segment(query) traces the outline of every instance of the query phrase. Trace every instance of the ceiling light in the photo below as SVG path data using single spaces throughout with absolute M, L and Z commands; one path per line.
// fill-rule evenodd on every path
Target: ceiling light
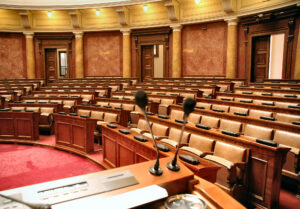
M 100 16 L 101 13 L 100 10 L 96 10 L 96 15 L 99 16 Z
M 149 11 L 148 10 L 148 6 L 147 5 L 143 5 L 145 6 L 143 7 L 145 12 Z
M 195 0 L 195 3 L 198 4 L 200 3 L 200 0 Z
M 48 11 L 48 17 L 51 18 L 52 16 L 52 11 Z

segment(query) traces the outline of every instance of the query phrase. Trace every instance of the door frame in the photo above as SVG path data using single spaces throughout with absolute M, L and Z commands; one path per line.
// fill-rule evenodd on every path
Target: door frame
M 57 55 L 57 50 L 59 49 L 55 48 L 51 47 L 52 48 L 44 48 L 44 56 L 45 54 L 44 58 L 45 58 L 44 62 L 44 66 L 45 74 L 44 73 L 45 77 L 45 81 L 46 79 L 48 83 L 49 80 L 48 76 L 47 63 L 47 58 L 46 54 L 48 50 L 51 51 L 51 49 L 55 49 L 56 54 L 54 55 Z M 56 69 L 55 74 L 57 78 L 58 64 L 57 56 L 54 56 L 56 60 Z
M 163 77 L 169 77 L 169 36 L 171 29 L 170 27 L 165 27 L 161 28 L 157 28 L 139 29 L 133 31 L 132 34 L 134 38 L 135 42 L 136 56 L 136 76 L 140 81 L 143 80 L 141 71 L 142 67 L 142 53 L 141 55 L 142 46 L 147 45 L 163 45 L 163 53 L 164 57 L 163 64 Z
M 143 79 L 144 81 L 144 76 L 143 78 L 144 73 L 142 72 L 143 66 L 142 68 L 143 64 L 143 58 L 142 53 L 143 55 L 142 50 L 143 52 L 143 47 L 147 46 L 151 46 L 152 45 L 148 45 L 142 44 L 141 47 L 141 70 L 140 68 L 141 72 L 140 70 L 141 74 L 141 78 L 140 78 L 142 83 Z M 152 67 L 151 78 L 153 78 L 154 74 L 154 56 L 153 58 L 152 62 L 153 60 Z M 153 47 L 152 48 L 153 50 Z

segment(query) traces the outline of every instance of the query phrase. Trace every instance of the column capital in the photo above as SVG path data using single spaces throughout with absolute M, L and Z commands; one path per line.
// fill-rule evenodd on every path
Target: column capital
M 33 38 L 34 34 L 34 32 L 23 32 L 23 34 L 24 34 L 26 38 Z
M 230 26 L 237 25 L 239 20 L 238 17 L 227 17 L 229 18 L 225 18 L 224 21 L 226 21 L 229 27 Z
M 82 31 L 77 31 L 75 32 L 72 33 L 75 35 L 75 38 L 82 38 L 84 32 Z
M 180 32 L 182 28 L 182 25 L 180 24 L 173 24 L 175 25 L 170 25 L 170 26 L 173 30 L 173 32 Z
M 131 29 L 129 28 L 123 28 L 119 30 L 123 33 L 123 37 L 125 35 L 130 35 Z

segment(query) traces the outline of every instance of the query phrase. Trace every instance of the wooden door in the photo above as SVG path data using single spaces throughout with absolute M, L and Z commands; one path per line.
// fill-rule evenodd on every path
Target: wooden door
M 142 77 L 141 80 L 143 80 L 147 78 L 152 78 L 154 73 L 154 60 L 153 49 L 153 45 L 148 45 L 146 46 L 142 46 L 142 62 L 141 73 Z
M 269 64 L 270 44 L 270 35 L 266 36 L 254 37 L 252 43 L 252 59 L 251 80 L 252 82 L 257 81 L 261 81 L 268 78 L 269 68 Z
M 46 77 L 47 81 L 51 81 L 57 79 L 57 50 L 55 49 L 45 49 L 45 67 Z

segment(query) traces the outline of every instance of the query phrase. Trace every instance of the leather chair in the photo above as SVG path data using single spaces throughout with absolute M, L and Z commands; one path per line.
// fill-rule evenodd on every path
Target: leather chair
M 211 109 L 211 106 L 213 106 L 209 103 L 198 102 L 197 101 L 196 106 L 204 107 L 204 109 L 209 109 L 207 110 Z
M 220 125 L 219 129 L 223 130 L 230 131 L 237 133 L 240 133 L 242 129 L 242 124 L 243 123 L 234 121 L 222 119 L 221 118 Z
M 245 108 L 243 108 L 231 106 L 229 112 L 230 113 L 234 114 L 235 112 L 238 113 L 242 113 L 248 115 L 249 111 L 249 109 Z
M 85 116 L 90 117 L 91 111 L 89 110 L 78 109 L 77 112 L 78 115 L 81 116 Z
M 286 160 L 284 165 L 283 166 L 283 174 L 295 179 L 299 182 L 300 180 L 300 156 L 299 158 L 300 150 L 300 135 L 286 131 L 276 130 L 275 132 L 273 141 L 277 142 L 280 146 L 291 148 L 292 149 L 288 152 Z
M 291 123 L 295 121 L 300 122 L 300 116 L 298 115 L 287 114 L 281 113 L 276 113 L 276 114 L 275 118 L 279 121 L 282 122 Z
M 135 105 L 133 104 L 127 104 L 123 103 L 122 105 L 122 109 L 125 110 L 130 111 L 134 111 Z
M 253 99 L 243 98 L 235 97 L 234 101 L 240 102 L 244 102 L 251 103 L 253 102 Z
M 187 98 L 191 98 L 195 99 L 195 94 L 187 93 L 182 93 L 179 95 L 183 97 L 183 101 Z
M 272 101 L 258 100 L 253 100 L 253 104 L 258 105 L 266 105 L 273 106 L 274 104 L 274 102 Z
M 93 95 L 89 95 L 87 94 L 88 95 L 83 94 L 82 96 L 81 94 L 82 102 L 82 103 L 91 104 L 91 103 L 93 99 Z
M 26 111 L 40 112 L 38 111 L 40 111 L 40 107 L 26 107 Z
M 99 98 L 101 96 L 107 96 L 106 93 L 106 91 L 104 90 L 95 90 L 95 92 L 99 92 L 98 93 Z
M 251 109 L 249 112 L 249 116 L 251 117 L 260 119 L 261 116 L 270 117 L 272 117 L 273 113 L 271 112 L 257 110 Z
M 181 130 L 179 129 L 171 128 L 169 132 L 169 134 L 168 138 L 164 138 L 160 139 L 160 143 L 161 142 L 165 143 L 174 147 L 177 147 L 178 145 L 178 144 L 180 137 Z M 185 145 L 185 146 L 187 145 L 190 134 L 191 133 L 185 132 L 183 132 L 183 136 L 182 138 L 181 145 Z
M 130 129 L 136 132 L 140 133 L 144 132 L 148 132 L 149 130 L 148 131 L 148 126 L 146 122 L 147 121 L 143 119 L 139 119 L 138 124 L 137 122 L 137 126 L 136 124 L 132 124 L 130 125 Z M 150 123 L 150 127 L 151 127 L 153 123 L 152 122 L 148 122 Z
M 188 116 L 187 122 L 189 123 L 196 124 L 200 123 L 201 119 L 201 115 L 200 114 L 192 113 Z
M 166 138 L 168 136 L 168 132 L 169 128 L 168 126 L 161 125 L 157 123 L 153 123 L 152 128 L 152 132 L 155 138 Z M 143 135 L 148 137 L 151 138 L 152 138 L 152 137 L 150 133 L 151 132 L 144 132 Z
M 73 113 L 74 111 L 74 109 L 75 101 L 71 100 L 64 100 L 63 103 L 63 108 L 64 112 L 69 113 Z
M 248 124 L 245 125 L 244 134 L 245 136 L 256 139 L 261 139 L 272 140 L 273 136 L 273 129 L 267 128 L 260 126 L 259 126 Z
M 153 102 L 157 103 L 161 103 L 161 99 L 160 98 L 150 97 L 149 96 L 149 100 L 151 100 Z
M 278 107 L 284 108 L 288 108 L 288 106 L 297 106 L 297 104 L 295 103 L 281 102 L 275 102 L 275 106 Z
M 112 106 L 112 108 L 120 107 L 123 105 L 121 103 L 117 103 L 111 102 L 110 101 L 109 106 Z
M 63 101 L 61 100 L 51 100 L 49 101 L 55 103 L 59 104 L 63 104 Z
M 102 106 L 103 107 L 104 106 L 108 106 L 109 104 L 109 102 L 98 102 L 95 104 Z
M 16 106 L 14 107 L 15 106 L 11 107 L 11 110 L 14 111 L 14 110 L 19 111 L 25 111 L 25 107 Z
M 220 165 L 221 167 L 217 174 L 216 185 L 217 185 L 237 199 L 239 199 L 242 193 L 241 191 L 245 192 L 247 187 L 246 180 L 247 179 L 246 174 L 247 166 L 249 155 L 249 150 L 245 148 L 226 143 L 217 140 L 214 150 L 213 155 L 206 155 L 204 158 Z
M 234 99 L 234 97 L 227 97 L 221 96 L 217 96 L 216 99 L 222 100 L 233 101 Z
M 35 100 L 23 100 L 24 103 L 35 103 L 37 101 Z
M 138 105 L 135 105 L 135 109 L 134 107 L 135 110 L 130 112 L 130 116 L 131 124 L 137 124 L 139 120 L 139 113 L 142 113 L 142 111 Z M 147 108 L 148 110 L 148 105 L 147 107 L 146 105 L 145 110 L 148 111 Z
M 203 91 L 203 97 L 212 96 L 213 94 L 213 90 L 211 89 L 198 89 L 202 91 Z
M 203 157 L 207 155 L 207 154 L 211 154 L 213 153 L 215 141 L 211 139 L 204 136 L 197 135 L 195 134 L 191 134 L 189 141 L 188 146 L 183 146 L 180 148 L 180 152 L 182 153 L 186 153 L 198 156 L 199 157 Z
M 53 126 L 54 122 L 53 117 L 54 108 L 45 107 L 41 107 L 40 110 L 41 114 L 40 115 L 39 126 L 39 130 L 44 131 L 49 131 L 50 134 L 54 133 L 53 132 Z
M 104 118 L 103 121 L 97 121 L 97 125 L 109 123 L 117 123 L 118 121 L 118 114 L 105 112 L 104 114 Z
M 13 100 L 12 97 L 12 95 L 1 95 L 1 97 L 4 97 L 6 102 L 9 102 Z
M 229 106 L 224 105 L 220 105 L 214 104 L 212 105 L 212 109 L 223 110 L 226 114 L 229 110 Z
M 96 119 L 97 121 L 101 121 L 103 120 L 104 112 L 96 111 L 91 111 L 91 115 L 90 118 L 92 119 Z M 94 131 L 94 138 L 97 139 L 98 144 L 102 144 L 101 137 L 101 133 L 98 129 L 97 127 Z
M 202 116 L 201 123 L 203 125 L 209 126 L 209 127 L 217 129 L 219 128 L 219 125 L 220 119 L 218 118 L 208 116 L 204 115 L 206 116 Z
M 49 103 L 49 100 L 48 100 L 42 99 L 44 100 L 37 100 L 38 103 Z
M 170 116 L 170 120 L 174 121 L 176 119 L 183 120 L 184 112 L 183 111 L 175 110 L 171 110 Z
M 161 99 L 161 102 L 158 109 L 158 114 L 161 115 L 168 115 L 170 111 L 170 110 L 169 106 L 174 103 L 174 100 L 172 99 Z

